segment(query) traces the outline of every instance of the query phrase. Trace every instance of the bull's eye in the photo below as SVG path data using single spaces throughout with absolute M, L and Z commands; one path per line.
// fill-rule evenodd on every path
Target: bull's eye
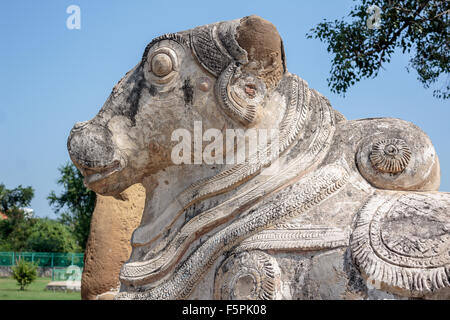
M 170 56 L 165 53 L 159 53 L 155 55 L 154 55 L 151 62 L 151 67 L 153 74 L 154 74 L 159 77 L 163 77 L 169 74 L 173 69 L 172 58 L 171 60 Z
M 146 61 L 146 65 L 144 73 L 148 81 L 155 85 L 160 85 L 159 92 L 165 87 L 172 82 L 176 77 L 178 73 L 179 69 L 179 61 L 177 52 L 173 49 L 169 47 L 163 46 L 149 52 Z

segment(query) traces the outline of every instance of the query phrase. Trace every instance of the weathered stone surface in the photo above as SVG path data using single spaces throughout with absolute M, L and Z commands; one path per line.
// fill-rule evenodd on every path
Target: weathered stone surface
M 333 108 L 328 100 L 299 77 L 287 71 L 282 41 L 274 26 L 261 18 L 253 16 L 236 20 L 212 24 L 156 38 L 146 48 L 141 62 L 121 79 L 96 117 L 88 122 L 75 125 L 68 140 L 69 155 L 84 175 L 86 185 L 100 194 L 118 197 L 123 190 L 135 183 L 143 183 L 147 198 L 140 224 L 131 237 L 133 251 L 120 270 L 120 299 L 375 299 L 450 298 L 449 226 L 450 194 L 439 192 L 439 160 L 430 139 L 416 126 L 403 120 L 388 118 L 349 120 Z M 246 138 L 218 147 L 230 131 L 249 134 Z M 251 135 L 265 131 L 267 143 L 251 148 Z M 244 155 L 242 162 L 230 162 L 231 156 Z
M 142 214 L 145 202 L 145 191 L 141 184 L 136 184 L 121 193 L 122 200 L 118 200 L 108 196 L 97 195 L 96 205 L 91 222 L 91 226 L 90 233 L 85 254 L 85 263 L 82 277 L 81 290 L 82 298 L 91 300 L 102 299 L 112 299 L 118 291 L 120 285 L 119 280 L 119 272 L 122 265 L 129 257 L 131 250 L 130 238 L 133 231 L 139 224 Z

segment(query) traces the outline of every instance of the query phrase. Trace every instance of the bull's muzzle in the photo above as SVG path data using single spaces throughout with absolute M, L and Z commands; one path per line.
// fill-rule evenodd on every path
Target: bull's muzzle
M 112 140 L 112 132 L 107 128 L 89 121 L 85 122 L 76 123 L 69 136 L 67 144 L 70 158 L 85 177 L 85 183 L 88 185 L 103 179 L 124 167 L 124 163 L 119 151 L 114 148 L 114 144 Z

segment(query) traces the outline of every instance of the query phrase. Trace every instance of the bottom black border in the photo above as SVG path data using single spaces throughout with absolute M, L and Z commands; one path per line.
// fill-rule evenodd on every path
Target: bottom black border
M 399 316 L 401 320 L 406 317 L 417 316 L 423 313 L 430 317 L 441 317 L 449 312 L 450 300 L 434 301 L 419 300 L 397 301 L 384 300 L 380 301 L 336 301 L 332 300 L 322 301 L 215 301 L 208 300 L 204 301 L 88 301 L 42 301 L 38 300 L 28 301 L 0 301 L 0 309 L 13 311 L 17 315 L 23 316 L 29 313 L 33 317 L 38 309 L 41 315 L 46 309 L 50 318 L 60 318 L 64 315 L 87 317 L 97 313 L 104 316 L 111 313 L 115 316 L 127 319 L 144 315 L 150 319 L 245 319 L 298 319 L 314 317 L 327 317 L 370 318 L 382 320 L 386 317 Z

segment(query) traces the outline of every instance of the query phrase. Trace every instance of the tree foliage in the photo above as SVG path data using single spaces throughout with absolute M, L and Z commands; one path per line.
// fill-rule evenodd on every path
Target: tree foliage
M 32 187 L 25 187 L 25 188 L 20 185 L 13 189 L 7 189 L 4 184 L 0 184 L 0 210 L 7 215 L 11 216 L 11 215 L 20 211 L 19 209 L 29 206 L 34 196 L 34 191 Z
M 62 193 L 57 195 L 53 190 L 48 197 L 50 205 L 54 207 L 55 213 L 60 214 L 60 221 L 68 226 L 74 234 L 81 248 L 85 249 L 89 233 L 91 217 L 95 207 L 96 194 L 84 186 L 82 173 L 71 163 L 67 163 L 59 168 L 60 173 L 60 177 L 57 183 L 63 187 Z
M 20 185 L 13 189 L 8 189 L 2 184 L 0 184 L 0 210 L 6 214 L 8 218 L 0 221 L 0 251 L 18 251 L 53 252 L 75 252 L 80 251 L 77 241 L 67 226 L 59 222 L 45 218 L 41 218 L 27 217 L 24 212 L 23 207 L 29 206 L 34 195 L 34 190 L 30 187 L 23 187 Z
M 449 16 L 450 0 L 355 0 L 356 4 L 348 15 L 350 22 L 345 19 L 321 22 L 307 34 L 307 38 L 317 38 L 326 43 L 328 52 L 334 55 L 328 83 L 332 91 L 336 93 L 345 94 L 349 87 L 364 78 L 376 77 L 384 64 L 389 63 L 396 47 L 411 56 L 407 68 L 408 72 L 412 69 L 416 70 L 419 80 L 426 89 L 431 86 L 438 87 L 432 92 L 435 97 L 445 99 L 450 97 L 449 65 L 450 51 L 450 35 Z M 372 18 L 368 8 L 375 5 L 381 9 L 379 28 L 368 28 L 367 21 Z
M 82 251 L 76 239 L 67 226 L 57 221 L 44 218 L 29 218 L 31 219 L 15 220 L 9 219 L 0 221 L 0 251 L 13 251 L 20 252 L 24 251 L 45 252 L 77 252 Z
M 50 219 L 39 219 L 30 230 L 29 236 L 27 240 L 26 245 L 28 251 L 43 252 L 75 252 L 80 251 L 80 249 L 75 238 L 71 233 L 66 225 Z
M 8 189 L 2 184 L 0 184 L 0 210 L 7 215 L 8 219 L 0 221 L 0 249 L 4 251 L 21 251 L 26 249 L 26 243 L 30 234 L 30 229 L 34 224 L 36 219 L 27 219 L 23 208 L 29 206 L 34 196 L 34 191 L 32 187 L 23 187 L 20 185 L 13 189 Z
M 24 219 L 20 220 L 16 219 L 9 219 L 0 221 L 0 236 L 1 242 L 0 251 L 28 251 L 27 244 L 28 240 L 31 233 L 31 229 L 38 219 L 34 218 L 30 219 Z

